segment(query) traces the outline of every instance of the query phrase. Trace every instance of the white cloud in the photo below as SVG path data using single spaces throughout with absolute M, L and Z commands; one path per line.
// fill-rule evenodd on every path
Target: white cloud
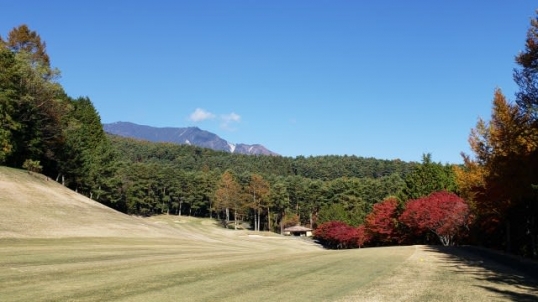
M 221 115 L 221 118 L 223 122 L 228 122 L 226 123 L 233 122 L 239 122 L 241 118 L 238 114 L 232 112 L 232 113 L 224 115 Z
M 189 120 L 193 121 L 194 122 L 198 122 L 206 120 L 215 118 L 215 115 L 212 113 L 200 108 L 196 108 L 196 110 L 189 116 Z
M 241 116 L 234 112 L 227 114 L 222 114 L 217 117 L 221 128 L 228 131 L 232 131 L 236 130 L 232 125 L 241 121 Z M 194 112 L 190 114 L 188 120 L 195 122 L 199 122 L 214 119 L 218 116 L 201 108 L 196 108 Z
M 241 119 L 241 116 L 233 112 L 229 114 L 224 114 L 220 116 L 221 120 L 221 128 L 225 129 L 226 130 L 234 130 L 231 126 L 232 123 L 239 123 Z

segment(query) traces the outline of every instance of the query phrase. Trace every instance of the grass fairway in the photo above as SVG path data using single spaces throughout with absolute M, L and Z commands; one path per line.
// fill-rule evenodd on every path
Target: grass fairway
M 355 292 L 382 276 L 387 276 L 400 264 L 413 253 L 414 247 L 386 249 L 380 254 L 373 249 L 360 253 L 353 251 L 334 252 L 320 251 L 294 251 L 290 249 L 271 248 L 258 242 L 251 242 L 252 246 L 218 246 L 177 243 L 169 239 L 154 240 L 120 239 L 86 239 L 8 240 L 3 241 L 0 253 L 0 291 L 5 301 L 230 301 L 245 301 L 260 299 L 267 301 L 333 301 Z
M 203 219 L 168 217 L 157 217 L 152 220 L 178 224 L 176 229 L 189 233 L 199 233 L 202 238 L 126 238 L 104 237 L 25 239 L 6 238 L 0 240 L 0 296 L 2 301 L 283 301 L 537 301 L 536 282 L 527 279 L 506 267 L 488 268 L 473 263 L 477 258 L 471 254 L 466 255 L 461 252 L 423 246 L 372 248 L 357 250 L 327 251 L 300 239 L 282 237 L 269 234 L 259 235 L 220 229 Z
M 266 233 L 226 230 L 217 226 L 212 220 L 173 216 L 161 216 L 144 219 L 129 216 L 113 211 L 41 177 L 16 170 L 0 167 L 0 301 L 538 301 L 538 282 L 509 265 L 504 265 L 461 248 L 446 248 L 422 246 L 410 246 L 334 251 L 325 250 L 309 241 Z

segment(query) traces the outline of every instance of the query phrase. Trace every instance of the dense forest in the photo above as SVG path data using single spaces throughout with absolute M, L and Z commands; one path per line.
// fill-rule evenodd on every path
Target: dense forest
M 291 224 L 302 223 L 314 226 L 318 223 L 342 217 L 333 215 L 345 215 L 348 223 L 359 224 L 374 204 L 386 197 L 401 194 L 406 184 L 404 179 L 413 172 L 418 163 L 408 163 L 398 160 L 382 160 L 349 156 L 339 156 L 303 157 L 259 156 L 235 154 L 192 146 L 166 143 L 155 143 L 114 136 L 108 136 L 116 156 L 117 171 L 114 178 L 117 183 L 115 197 L 106 199 L 88 192 L 98 200 L 127 213 L 142 215 L 169 213 L 208 217 L 215 215 L 230 218 L 241 216 L 240 220 L 251 222 L 256 228 L 276 231 L 289 219 Z M 431 163 L 447 173 L 452 173 L 450 167 Z M 226 216 L 226 208 L 233 213 Z M 346 205 L 342 207 L 345 199 Z
M 469 140 L 473 154 L 463 154 L 464 164 L 458 166 L 433 162 L 431 154 L 424 154 L 420 163 L 342 155 L 307 157 L 258 156 L 234 154 L 191 146 L 148 142 L 108 135 L 103 130 L 99 114 L 89 98 L 68 96 L 58 81 L 60 72 L 51 66 L 45 43 L 37 33 L 24 25 L 13 28 L 5 38 L 0 39 L 0 164 L 39 172 L 92 199 L 128 214 L 146 216 L 160 214 L 197 216 L 217 218 L 226 227 L 281 232 L 284 227 L 300 224 L 314 228 L 316 238 L 328 247 L 337 248 L 418 243 L 441 243 L 447 245 L 465 242 L 499 248 L 530 257 L 538 257 L 538 19 L 533 19 L 527 35 L 525 50 L 516 56 L 518 67 L 513 74 L 519 89 L 514 103 L 509 102 L 500 90 L 495 91 L 490 121 L 480 120 L 471 132 Z

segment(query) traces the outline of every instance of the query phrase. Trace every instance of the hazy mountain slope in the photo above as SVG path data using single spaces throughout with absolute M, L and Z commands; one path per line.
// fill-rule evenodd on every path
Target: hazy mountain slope
M 155 142 L 167 142 L 179 144 L 185 144 L 233 153 L 253 155 L 279 155 L 269 150 L 262 145 L 258 144 L 254 144 L 250 145 L 241 143 L 237 144 L 232 143 L 225 140 L 213 133 L 194 127 L 177 128 L 171 127 L 162 127 L 162 128 L 136 124 L 128 122 L 116 122 L 103 125 L 104 130 L 108 133 L 125 137 L 140 139 Z

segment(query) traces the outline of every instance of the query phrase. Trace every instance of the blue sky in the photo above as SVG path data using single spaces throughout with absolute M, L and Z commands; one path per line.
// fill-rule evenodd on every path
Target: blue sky
M 104 123 L 126 121 L 159 127 L 178 127 L 195 126 L 215 133 L 233 143 L 259 143 L 284 156 L 350 155 L 420 162 L 423 153 L 431 153 L 434 161 L 445 163 L 461 163 L 461 152 L 469 153 L 468 136 L 479 117 L 489 119 L 494 88 L 500 87 L 511 101 L 517 88 L 513 82 L 514 56 L 523 49 L 526 32 L 538 6 L 530 1 L 399 1 L 395 0 L 377 1 L 160 1 L 27 1 L 3 0 L 0 6 L 0 36 L 5 37 L 12 28 L 24 23 L 39 33 L 46 42 L 52 65 L 62 72 L 61 83 L 70 97 L 87 96 L 92 100 Z

